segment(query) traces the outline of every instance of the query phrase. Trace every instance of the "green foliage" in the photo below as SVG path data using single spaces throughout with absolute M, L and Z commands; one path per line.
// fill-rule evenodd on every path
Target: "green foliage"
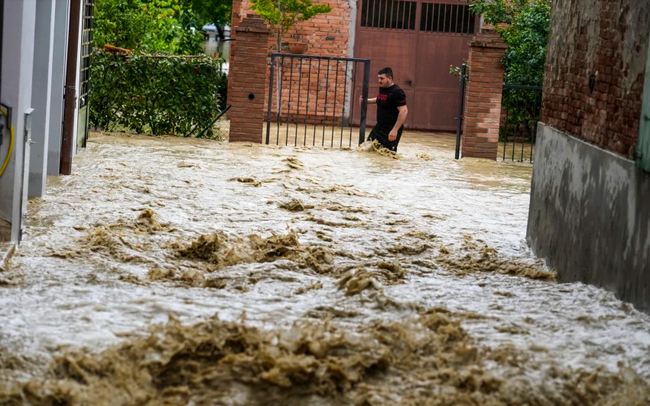
M 195 14 L 191 9 L 184 8 L 182 0 L 97 0 L 95 14 L 94 45 L 100 47 L 109 44 L 139 52 L 173 54 L 196 54 L 202 52 L 203 35 L 197 30 Z
M 282 39 L 287 32 L 291 29 L 296 22 L 308 20 L 319 14 L 327 14 L 333 9 L 327 5 L 314 5 L 311 0 L 251 0 L 252 5 L 251 8 L 259 14 L 261 18 L 267 21 L 271 27 L 276 37 L 276 46 L 279 53 Z
M 179 21 L 181 27 L 186 27 L 177 34 L 178 41 L 178 45 L 176 54 L 196 55 L 204 53 L 204 49 L 203 46 L 205 39 L 199 30 L 201 26 L 195 14 L 190 12 L 183 12 Z
M 92 79 L 90 93 L 90 125 L 101 127 L 109 132 L 118 128 L 125 128 L 138 133 L 150 132 L 155 135 L 173 134 L 183 136 L 191 135 L 216 116 L 225 101 L 225 93 L 227 86 L 227 77 L 221 70 L 221 62 L 207 57 L 190 58 L 178 57 L 164 57 L 160 58 L 144 55 L 122 56 L 97 50 L 93 55 Z
M 534 140 L 536 125 L 539 119 L 542 103 L 542 90 L 516 89 L 508 88 L 510 89 L 504 89 L 502 97 L 502 109 L 506 111 L 506 119 L 503 127 L 500 128 L 499 135 L 499 141 L 507 141 L 509 136 L 525 136 L 527 139 Z
M 484 14 L 484 21 L 489 24 L 496 25 L 505 23 L 506 24 L 512 23 L 515 15 L 520 8 L 530 1 L 528 0 L 466 0 L 471 3 L 469 8 L 477 15 Z
M 549 33 L 551 0 L 473 0 L 470 8 L 477 14 L 483 14 L 486 23 L 493 24 L 508 47 L 503 62 L 506 72 L 506 82 L 513 84 L 542 86 L 547 42 Z
M 462 70 L 461 66 L 457 66 L 451 65 L 450 66 L 449 74 L 455 76 L 460 76 L 462 72 Z M 464 59 L 463 62 L 464 64 L 468 64 L 468 63 L 467 59 Z
M 212 23 L 219 27 L 230 23 L 232 11 L 232 0 L 181 0 L 185 7 L 192 10 L 195 14 L 198 23 L 197 27 L 201 27 L 206 24 Z
M 508 83 L 541 86 L 543 81 L 544 69 L 550 22 L 550 0 L 519 0 L 515 9 L 510 8 L 506 14 L 499 7 L 495 16 L 488 9 L 485 13 L 486 20 L 497 23 L 497 18 L 502 18 L 502 22 L 509 22 L 508 26 L 497 26 L 497 30 L 508 46 L 503 62 L 506 69 L 506 79 Z M 496 3 L 501 3 L 505 0 L 500 0 Z
M 502 62 L 505 69 L 504 81 L 509 84 L 533 86 L 542 86 L 543 82 L 547 43 L 549 33 L 551 0 L 468 0 L 472 11 L 477 14 L 483 14 L 485 22 L 494 25 L 496 30 L 508 46 Z M 521 126 L 526 131 L 533 127 L 539 118 L 539 111 L 541 107 L 541 92 L 528 90 L 508 90 L 503 93 L 502 108 L 509 112 L 506 128 L 502 129 L 501 140 L 505 139 L 506 130 L 511 131 Z

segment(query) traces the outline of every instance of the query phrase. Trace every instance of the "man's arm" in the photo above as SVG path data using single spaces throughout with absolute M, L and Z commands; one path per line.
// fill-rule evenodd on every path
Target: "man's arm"
M 368 99 L 367 100 L 368 104 L 376 104 L 376 98 L 370 98 Z M 361 95 L 359 99 L 359 103 L 361 106 L 363 102 L 363 98 Z
M 394 141 L 397 139 L 397 135 L 398 131 L 404 123 L 408 115 L 408 108 L 405 104 L 404 106 L 399 106 L 397 107 L 399 112 L 399 114 L 395 125 L 389 134 L 389 141 Z

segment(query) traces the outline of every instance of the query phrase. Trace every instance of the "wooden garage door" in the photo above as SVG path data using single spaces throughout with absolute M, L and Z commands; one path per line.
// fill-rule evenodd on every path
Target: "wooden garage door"
M 478 26 L 477 19 L 470 11 L 466 2 L 453 0 L 449 1 L 361 0 L 358 14 L 354 57 L 371 59 L 371 98 L 377 91 L 376 72 L 383 67 L 389 66 L 393 69 L 396 83 L 405 91 L 410 113 L 405 127 L 412 129 L 454 131 L 458 105 L 458 78 L 449 74 L 450 65 L 459 66 L 468 57 L 470 41 Z M 355 78 L 355 102 L 361 93 L 362 79 L 360 71 Z M 372 126 L 376 121 L 376 111 L 374 106 L 368 106 L 368 125 Z M 354 111 L 353 122 L 358 124 L 360 112 L 358 108 Z

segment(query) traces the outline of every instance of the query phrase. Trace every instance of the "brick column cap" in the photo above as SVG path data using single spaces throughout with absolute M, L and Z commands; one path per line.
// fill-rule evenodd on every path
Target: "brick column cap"
M 471 48 L 472 47 L 486 48 L 499 49 L 507 49 L 507 45 L 503 41 L 497 32 L 490 30 L 482 30 L 478 35 L 473 37 L 469 44 Z
M 258 14 L 249 13 L 235 29 L 236 32 L 246 32 L 267 34 L 271 32 L 270 31 L 265 22 Z

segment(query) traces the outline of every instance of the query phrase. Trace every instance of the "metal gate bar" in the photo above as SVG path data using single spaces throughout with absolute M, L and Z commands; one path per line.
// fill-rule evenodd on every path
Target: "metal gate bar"
M 536 140 L 535 127 L 540 115 L 542 103 L 542 86 L 511 85 L 503 83 L 503 99 L 502 103 L 513 105 L 516 107 L 505 110 L 505 118 L 500 129 L 499 136 L 499 141 L 503 147 L 502 159 L 505 161 L 508 157 L 512 162 L 533 162 L 535 142 Z
M 460 75 L 459 96 L 459 107 L 457 121 L 456 143 L 455 150 L 455 159 L 459 159 L 460 155 L 461 135 L 462 135 L 464 107 L 466 82 L 469 77 L 467 74 L 467 67 L 464 62 L 461 67 Z
M 353 135 L 351 124 L 353 107 L 356 100 L 352 100 L 354 82 L 357 66 L 363 66 L 364 71 L 362 92 L 363 102 L 361 106 L 359 128 L 359 144 L 365 140 L 367 113 L 367 99 L 369 90 L 370 66 L 370 59 L 329 57 L 294 54 L 283 54 L 271 53 L 269 89 L 267 103 L 266 143 L 284 144 L 321 146 L 330 148 L 339 147 L 351 147 Z M 340 139 L 335 141 L 337 125 L 340 127 Z M 349 127 L 349 139 L 344 139 L 345 127 Z M 313 124 L 313 131 L 309 131 L 310 124 Z M 317 72 L 315 78 L 312 72 Z M 281 131 L 283 125 L 287 127 Z M 304 124 L 304 131 L 300 130 Z M 317 132 L 321 139 L 317 139 Z M 276 128 L 272 129 L 274 123 Z

